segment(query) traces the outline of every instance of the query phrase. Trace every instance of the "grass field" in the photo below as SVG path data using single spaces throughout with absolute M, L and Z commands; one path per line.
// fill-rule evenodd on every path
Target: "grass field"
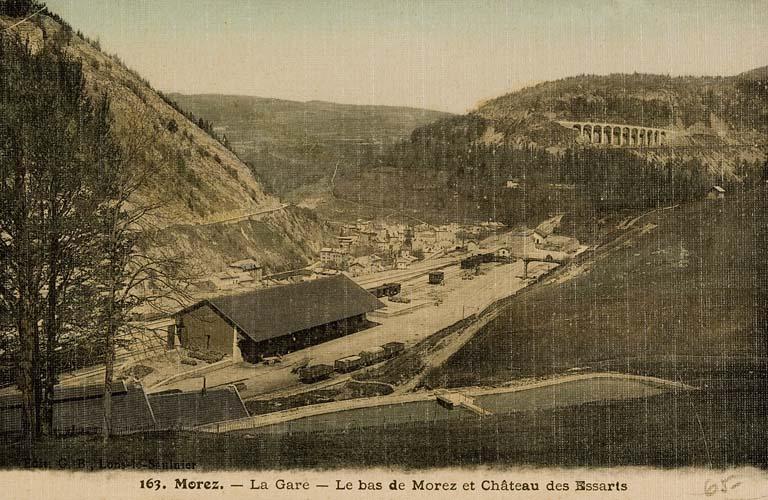
M 646 229 L 597 259 L 589 271 L 561 284 L 544 284 L 515 299 L 503 313 L 438 370 L 432 372 L 426 382 L 431 386 L 458 386 L 499 383 L 513 378 L 547 375 L 578 367 L 608 369 L 678 378 L 728 377 L 731 372 L 762 368 L 764 359 L 751 368 L 752 362 L 767 355 L 766 315 L 768 300 L 768 277 L 765 254 L 768 249 L 768 221 L 765 189 L 721 202 L 702 202 L 648 215 L 636 224 Z
M 633 465 L 671 467 L 698 465 L 722 468 L 734 465 L 753 465 L 764 468 L 768 462 L 768 399 L 754 396 L 763 389 L 765 380 L 748 379 L 699 391 L 670 392 L 652 397 L 486 417 L 482 419 L 437 420 L 421 423 L 404 423 L 372 429 L 273 435 L 214 435 L 183 433 L 149 434 L 116 438 L 106 446 L 96 437 L 81 437 L 41 442 L 33 451 L 34 458 L 56 465 L 62 457 L 71 465 L 82 459 L 88 464 L 100 460 L 132 464 L 143 463 L 194 462 L 199 469 L 223 469 L 322 468 L 381 466 L 400 468 L 416 468 L 440 466 L 484 466 L 531 465 L 572 467 Z M 0 449 L 0 467 L 23 466 L 26 452 L 19 444 L 5 443 Z

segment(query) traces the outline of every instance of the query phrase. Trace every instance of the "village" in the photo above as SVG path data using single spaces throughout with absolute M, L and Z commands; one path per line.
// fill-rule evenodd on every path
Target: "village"
M 318 262 L 298 271 L 265 275 L 255 258 L 232 262 L 230 268 L 198 284 L 198 300 L 168 316 L 146 320 L 118 353 L 118 381 L 113 389 L 115 428 L 119 433 L 156 428 L 190 428 L 249 417 L 249 405 L 345 384 L 364 371 L 379 366 L 440 331 L 457 324 L 538 281 L 585 249 L 576 239 L 556 233 L 564 214 L 557 214 L 532 229 L 519 228 L 512 230 L 494 222 L 468 226 L 454 224 L 435 227 L 423 224 L 412 227 L 368 221 L 342 225 L 335 248 L 322 248 Z M 99 423 L 73 410 L 100 401 L 97 388 L 104 371 L 96 366 L 62 376 L 57 399 L 60 431 L 78 432 L 96 429 Z M 17 395 L 2 395 L 4 413 L 17 407 Z

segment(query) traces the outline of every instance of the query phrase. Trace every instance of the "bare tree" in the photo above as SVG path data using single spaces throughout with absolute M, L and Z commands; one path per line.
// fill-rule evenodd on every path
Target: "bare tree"
M 154 215 L 161 204 L 141 201 L 140 193 L 152 179 L 154 169 L 141 155 L 147 139 L 134 132 L 123 135 L 123 143 L 113 164 L 115 168 L 105 175 L 102 189 L 109 194 L 109 201 L 99 208 L 96 215 L 100 221 L 99 244 L 100 259 L 98 268 L 97 281 L 101 303 L 99 324 L 103 341 L 105 373 L 104 380 L 104 417 L 103 436 L 106 440 L 112 432 L 112 413 L 111 388 L 114 380 L 116 353 L 121 338 L 128 342 L 145 328 L 139 318 L 139 312 L 168 313 L 189 301 L 188 289 L 192 278 L 183 255 L 164 248 L 159 240 L 160 232 L 155 225 Z M 106 101 L 100 112 L 105 128 L 110 125 L 108 105 Z M 115 151 L 105 153 L 105 158 L 115 159 Z

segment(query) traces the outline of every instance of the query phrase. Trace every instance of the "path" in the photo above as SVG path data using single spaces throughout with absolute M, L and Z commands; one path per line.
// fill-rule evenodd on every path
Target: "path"
M 279 206 L 260 210 L 237 216 L 227 218 L 215 221 L 205 222 L 196 225 L 199 226 L 207 226 L 211 225 L 242 221 L 258 215 L 263 215 L 277 211 L 282 210 L 290 205 L 286 203 L 284 203 Z

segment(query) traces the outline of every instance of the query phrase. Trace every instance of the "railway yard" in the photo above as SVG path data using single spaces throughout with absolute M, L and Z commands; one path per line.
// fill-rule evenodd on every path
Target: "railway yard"
M 302 383 L 296 373 L 298 367 L 310 363 L 314 365 L 323 364 L 333 366 L 335 361 L 392 342 L 400 342 L 409 347 L 466 317 L 476 313 L 498 300 L 516 293 L 545 273 L 555 268 L 558 264 L 541 262 L 528 264 L 528 279 L 523 278 L 523 262 L 482 264 L 478 271 L 461 269 L 458 262 L 436 261 L 421 269 L 389 273 L 362 281 L 361 286 L 368 288 L 399 278 L 401 286 L 400 301 L 382 300 L 387 307 L 369 314 L 369 320 L 374 323 L 372 327 L 349 335 L 283 355 L 279 363 L 269 364 L 230 363 L 203 374 L 192 374 L 188 377 L 174 377 L 170 382 L 157 384 L 147 389 L 151 392 L 174 390 L 190 391 L 233 384 L 237 384 L 243 399 L 278 397 L 339 383 L 349 379 L 355 372 L 336 374 L 331 378 L 314 384 Z M 442 284 L 429 284 L 428 272 L 439 267 L 444 277 Z

